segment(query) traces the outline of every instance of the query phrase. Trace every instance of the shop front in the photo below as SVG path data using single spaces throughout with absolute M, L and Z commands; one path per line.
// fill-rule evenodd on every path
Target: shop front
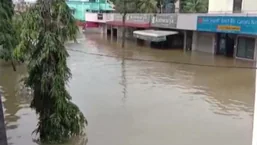
M 216 36 L 216 41 L 217 45 L 216 46 L 216 50 L 215 50 L 217 55 L 222 55 L 230 57 L 233 57 L 234 55 L 234 49 L 236 42 L 237 35 L 233 34 L 223 33 L 217 33 Z
M 257 26 L 256 28 L 257 22 L 257 17 L 249 17 L 243 16 L 245 17 L 237 16 L 198 16 L 197 26 L 197 30 L 199 31 L 203 31 L 208 32 L 215 34 L 215 40 L 213 44 L 214 45 L 213 49 L 214 49 L 215 54 L 220 55 L 242 59 L 252 60 L 256 60 L 256 46 Z M 197 43 L 205 43 L 207 42 L 200 41 Z
M 153 42 L 151 43 L 153 47 L 157 47 L 161 46 L 163 48 L 172 48 L 183 49 L 184 46 L 186 46 L 186 42 L 184 39 L 185 33 L 184 33 L 181 31 L 176 29 L 177 23 L 177 14 L 157 14 L 153 16 L 151 20 L 151 27 L 155 29 L 156 30 L 169 32 L 169 31 L 173 34 L 171 35 L 167 35 L 164 41 L 158 42 Z M 177 33 L 174 33 L 175 32 Z
M 169 37 L 174 36 L 172 35 L 176 35 L 179 33 L 176 31 L 172 31 L 156 30 L 138 30 L 133 32 L 133 36 L 141 43 L 142 43 L 141 40 L 142 40 L 150 42 L 151 46 L 153 47 L 160 48 L 164 48 Z

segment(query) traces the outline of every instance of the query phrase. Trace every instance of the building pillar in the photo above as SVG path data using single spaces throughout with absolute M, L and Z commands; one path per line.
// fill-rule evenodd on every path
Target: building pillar
M 99 32 L 103 35 L 105 32 L 105 24 L 100 24 L 101 31 Z
M 183 46 L 183 50 L 186 51 L 187 49 L 187 31 L 184 31 L 184 37 Z
M 215 54 L 216 52 L 217 42 L 216 35 L 218 34 L 214 33 L 213 36 L 213 41 L 212 50 L 212 54 Z
M 113 39 L 113 26 L 111 25 L 110 29 L 111 37 L 111 42 Z
M 193 32 L 192 45 L 192 49 L 193 51 L 197 49 L 197 45 L 199 44 L 197 44 L 198 36 L 198 32 L 196 31 Z

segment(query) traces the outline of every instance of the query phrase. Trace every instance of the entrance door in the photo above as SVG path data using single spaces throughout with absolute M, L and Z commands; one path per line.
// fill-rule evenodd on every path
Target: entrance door
M 226 34 L 220 33 L 217 35 L 218 44 L 217 47 L 216 54 L 221 55 L 225 55 L 226 53 L 225 54 L 226 46 Z
M 236 36 L 232 34 L 228 34 L 220 33 L 217 35 L 217 43 L 218 41 L 217 45 L 216 54 L 221 55 L 232 57 L 233 57 L 234 52 L 234 48 L 235 40 Z
M 226 43 L 227 41 L 226 46 L 226 56 L 233 57 L 234 55 L 234 48 L 236 36 L 232 34 L 227 34 L 226 39 Z

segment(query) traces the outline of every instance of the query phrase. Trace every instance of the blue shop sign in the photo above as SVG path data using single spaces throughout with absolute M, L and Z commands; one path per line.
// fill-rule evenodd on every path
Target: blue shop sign
M 257 17 L 239 16 L 198 16 L 197 23 L 197 30 L 200 31 L 219 32 L 231 33 L 240 34 L 244 34 L 257 35 Z

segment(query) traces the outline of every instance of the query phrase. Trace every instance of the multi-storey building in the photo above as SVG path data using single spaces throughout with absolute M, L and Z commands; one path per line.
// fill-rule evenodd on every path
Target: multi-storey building
M 88 13 L 92 14 L 93 16 L 97 16 L 98 18 L 93 20 L 97 20 L 99 19 L 101 21 L 104 12 L 105 13 L 111 12 L 115 9 L 113 9 L 114 5 L 108 0 L 68 0 L 67 3 L 69 7 L 73 10 L 73 14 L 76 20 L 78 20 L 79 24 L 84 26 L 93 27 L 97 27 L 99 24 L 99 22 L 89 21 L 86 22 L 86 17 L 90 17 L 88 19 L 90 20 L 92 16 L 90 15 L 85 15 Z
M 254 0 L 209 0 L 209 13 L 257 13 L 257 8 L 256 1 Z
M 126 22 L 125 25 L 127 29 L 127 37 L 136 39 L 141 42 L 143 40 L 151 42 L 152 46 L 164 46 L 172 48 L 176 48 L 180 47 L 186 50 L 198 51 L 235 58 L 249 60 L 257 60 L 257 9 L 256 0 L 209 0 L 207 13 L 177 13 L 151 14 L 127 14 Z M 122 18 L 120 14 L 108 14 L 108 19 L 105 20 L 106 25 L 102 25 L 103 30 L 118 37 L 121 36 Z M 179 0 L 174 5 L 178 12 Z
M 252 0 L 209 0 L 209 5 L 208 14 L 203 14 L 197 15 L 196 30 L 198 31 L 194 32 L 193 46 L 193 50 L 197 50 L 211 53 L 221 55 L 229 56 L 241 59 L 252 60 L 257 60 L 257 41 L 256 37 L 257 33 L 257 8 L 256 1 Z

